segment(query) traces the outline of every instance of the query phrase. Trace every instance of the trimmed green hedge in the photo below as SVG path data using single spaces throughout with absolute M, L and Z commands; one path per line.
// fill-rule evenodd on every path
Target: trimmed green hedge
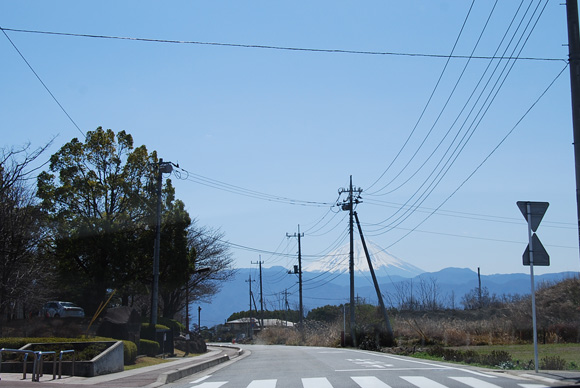
M 141 339 L 139 344 L 140 350 L 141 353 L 151 357 L 155 357 L 156 355 L 160 354 L 160 348 L 159 344 L 155 341 L 153 341 L 145 339 Z
M 185 331 L 185 325 L 176 320 L 163 317 L 162 317 L 158 319 L 158 323 L 162 325 L 166 326 L 170 329 L 175 333 L 179 333 Z
M 138 349 L 137 346 L 134 342 L 126 340 L 123 340 L 124 348 L 124 365 L 131 365 L 135 364 L 138 353 Z

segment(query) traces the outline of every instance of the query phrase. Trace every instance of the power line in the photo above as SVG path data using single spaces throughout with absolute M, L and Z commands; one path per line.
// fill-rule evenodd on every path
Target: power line
M 440 216 L 469 219 L 491 222 L 521 225 L 523 221 L 519 218 L 493 215 L 445 210 L 440 209 L 436 211 L 436 215 Z M 576 229 L 575 223 L 548 221 L 543 221 L 543 226 L 547 227 L 563 229 Z M 365 202 L 372 205 L 386 207 L 399 208 L 402 206 L 407 207 L 411 207 L 413 206 L 371 199 L 365 199 Z M 430 208 L 417 206 L 413 211 L 423 213 L 431 213 L 435 208 Z M 371 226 L 379 226 L 381 223 L 367 223 L 364 225 Z
M 224 191 L 244 196 L 271 202 L 284 203 L 294 205 L 320 207 L 333 206 L 335 203 L 327 202 L 322 202 L 301 200 L 280 196 L 273 195 L 253 190 L 248 189 L 210 178 L 182 169 L 181 170 L 187 175 L 183 178 L 180 174 L 176 174 L 177 179 L 185 180 L 200 184 L 205 186 Z
M 23 33 L 40 34 L 88 38 L 122 40 L 158 43 L 200 45 L 243 48 L 306 52 L 338 54 L 372 55 L 379 56 L 396 56 L 415 57 L 436 58 L 445 59 L 449 58 L 458 59 L 465 59 L 469 58 L 474 59 L 488 60 L 501 59 L 516 59 L 509 57 L 481 56 L 453 55 L 418 53 L 395 52 L 383 51 L 373 51 L 334 49 L 308 48 L 269 45 L 247 44 L 241 44 L 218 42 L 207 42 L 199 41 L 177 40 L 131 37 L 73 33 L 22 29 L 4 28 L 0 27 L 4 31 L 9 31 Z M 565 59 L 559 58 L 525 57 L 517 58 L 521 60 L 538 61 L 566 61 Z
M 6 32 L 10 30 L 0 27 L 0 29 L 13 47 L 23 60 L 35 76 L 52 98 L 76 128 L 83 136 L 83 138 L 86 138 L 86 135 L 72 118 L 63 106 L 40 77 L 29 62 L 15 44 L 10 38 Z
M 420 205 L 430 196 L 453 166 L 464 149 L 481 123 L 514 66 L 517 61 L 507 61 L 504 67 L 472 121 L 468 129 L 459 140 L 451 152 L 453 146 L 473 112 L 479 100 L 483 95 L 483 90 L 468 116 L 443 155 L 440 160 L 420 186 L 411 197 L 406 201 L 405 206 L 416 196 L 415 202 L 393 221 L 381 229 L 393 228 L 393 225 L 398 226 L 412 215 L 416 206 Z M 514 53 L 524 37 L 526 31 L 535 16 L 533 14 L 513 50 Z M 392 215 L 381 223 L 386 222 L 402 211 L 403 206 Z M 543 9 L 528 34 L 528 39 L 543 11 Z M 527 41 L 527 37 L 519 49 L 518 55 L 522 51 Z M 490 77 L 484 89 L 485 90 L 492 78 Z M 521 25 L 525 19 L 525 14 L 520 23 Z M 519 25 L 512 38 L 513 40 L 519 27 Z M 535 13 L 536 12 L 540 4 L 537 5 Z M 538 102 L 536 101 L 533 106 Z
M 556 81 L 566 69 L 569 66 L 565 66 L 556 77 L 548 86 L 544 91 L 536 100 L 532 105 L 524 114 L 512 128 L 497 145 L 472 172 L 469 176 L 465 178 L 463 182 L 430 214 L 406 234 L 385 248 L 385 250 L 393 246 L 405 238 L 414 231 L 421 225 L 425 222 L 450 199 L 454 195 L 459 191 L 464 184 L 474 176 L 477 172 L 507 139 L 511 134 L 519 125 L 527 115 L 547 92 Z

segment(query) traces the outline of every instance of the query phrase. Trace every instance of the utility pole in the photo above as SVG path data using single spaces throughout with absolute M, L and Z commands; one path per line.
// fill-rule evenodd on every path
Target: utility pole
M 285 305 L 284 310 L 285 308 L 284 318 L 285 322 L 285 326 L 287 326 L 288 320 L 287 313 L 289 309 L 288 300 L 287 290 L 286 288 L 284 293 L 285 297 Z
M 153 280 L 151 300 L 151 311 L 150 322 L 153 331 L 157 323 L 158 309 L 158 295 L 159 291 L 158 287 L 159 279 L 159 261 L 160 247 L 161 225 L 161 208 L 162 186 L 163 173 L 171 173 L 173 169 L 171 162 L 163 162 L 162 157 L 157 164 L 157 203 L 156 226 L 156 234 L 154 248 L 153 273 Z
M 198 306 L 198 333 L 201 334 L 201 310 L 202 310 L 201 306 Z
M 249 286 L 249 330 L 248 328 L 249 334 L 249 339 L 253 339 L 252 317 L 252 292 L 251 285 L 252 283 L 251 274 L 249 274 L 249 279 L 245 281 L 248 282 Z
M 298 225 L 298 233 L 294 233 L 293 235 L 286 233 L 287 238 L 293 237 L 297 237 L 298 241 L 298 266 L 299 288 L 299 326 L 300 330 L 303 330 L 303 303 L 302 280 L 301 257 L 301 237 L 304 237 L 304 233 L 300 234 L 300 225 Z
M 260 307 L 261 305 L 260 312 L 260 319 L 261 329 L 262 331 L 264 327 L 263 308 L 263 298 L 262 277 L 262 267 L 263 261 L 261 261 L 261 255 L 260 257 L 259 255 L 260 259 L 257 263 L 251 262 L 251 264 L 259 264 L 259 272 L 260 292 Z
M 478 290 L 478 307 L 480 310 L 483 306 L 482 305 L 482 289 L 481 280 L 480 267 L 478 267 L 478 285 L 479 283 Z
M 579 27 L 578 4 L 577 0 L 566 0 L 568 36 L 569 59 L 571 90 L 572 115 L 575 165 L 576 188 L 577 210 L 579 241 L 580 244 L 580 36 Z
M 360 193 L 362 193 L 362 188 L 353 188 L 352 181 L 352 176 L 350 176 L 350 184 L 348 189 L 343 188 L 339 189 L 339 196 L 343 193 L 348 193 L 348 198 L 340 204 L 343 211 L 349 211 L 349 223 L 350 243 L 349 264 L 350 286 L 350 329 L 353 347 L 357 347 L 355 328 L 355 303 L 354 280 L 354 235 L 353 231 L 354 205 L 360 203 Z M 357 199 L 354 198 L 354 193 L 357 193 Z

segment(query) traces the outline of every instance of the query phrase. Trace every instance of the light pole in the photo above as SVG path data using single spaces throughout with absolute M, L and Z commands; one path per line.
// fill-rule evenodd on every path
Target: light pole
M 186 285 L 186 306 L 185 304 L 186 312 L 186 331 L 188 332 L 190 331 L 189 310 L 189 303 L 190 283 L 190 279 L 188 279 L 188 281 Z M 194 270 L 192 274 L 190 275 L 192 275 L 209 272 L 210 268 L 208 267 L 206 268 L 202 268 L 198 270 Z

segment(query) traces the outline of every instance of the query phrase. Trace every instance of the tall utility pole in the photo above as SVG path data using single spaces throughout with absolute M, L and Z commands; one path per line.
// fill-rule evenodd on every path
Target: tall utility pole
M 343 211 L 349 211 L 349 223 L 350 243 L 349 264 L 350 286 L 350 329 L 352 341 L 352 346 L 357 347 L 355 332 L 355 303 L 354 280 L 354 235 L 353 231 L 354 205 L 360 203 L 360 193 L 362 193 L 362 188 L 353 188 L 352 181 L 352 176 L 350 176 L 350 184 L 348 189 L 343 188 L 339 189 L 339 195 L 346 192 L 348 193 L 348 198 L 340 204 Z M 357 199 L 354 198 L 354 193 L 357 193 Z
M 252 282 L 251 275 L 250 273 L 247 281 L 249 285 L 249 332 L 248 334 L 250 339 L 254 338 L 253 337 L 252 318 L 252 291 L 251 286 Z
M 162 186 L 163 173 L 171 173 L 173 169 L 171 162 L 165 162 L 160 158 L 157 164 L 157 205 L 156 234 L 154 246 L 153 275 L 153 279 L 151 301 L 151 312 L 150 323 L 154 330 L 157 323 L 158 307 L 158 295 L 159 291 L 158 287 L 159 279 L 159 261 L 160 247 L 161 225 L 161 208 Z
M 571 90 L 572 115 L 575 164 L 576 187 L 577 209 L 578 222 L 579 242 L 580 244 L 580 36 L 579 27 L 578 4 L 577 0 L 566 0 L 568 36 L 569 59 Z
M 298 225 L 298 233 L 294 233 L 293 235 L 286 233 L 287 238 L 293 237 L 297 237 L 298 241 L 298 266 L 299 288 L 299 327 L 301 331 L 303 328 L 303 304 L 302 281 L 301 257 L 301 237 L 304 237 L 304 233 L 300 234 L 300 225 Z M 293 272 L 296 273 L 296 271 Z
M 264 328 L 263 307 L 263 301 L 262 272 L 262 267 L 263 261 L 261 261 L 261 257 L 260 255 L 260 259 L 257 263 L 251 262 L 251 264 L 259 264 L 259 273 L 260 293 L 260 326 L 262 331 Z

